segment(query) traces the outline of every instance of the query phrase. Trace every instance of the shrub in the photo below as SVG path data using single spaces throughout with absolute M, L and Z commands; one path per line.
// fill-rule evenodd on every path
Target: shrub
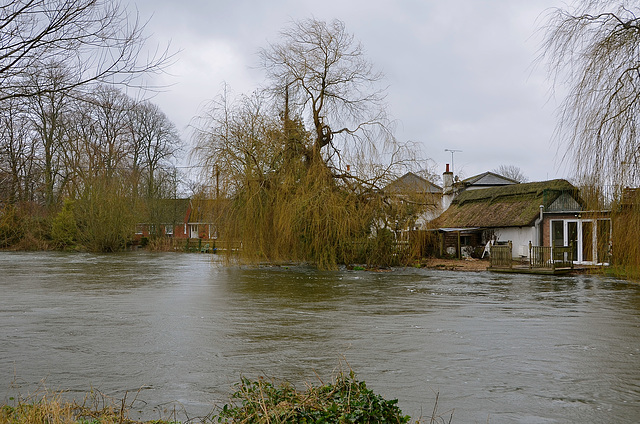
M 0 206 L 0 248 L 7 248 L 21 250 L 44 250 L 49 248 L 47 241 L 50 239 L 50 228 L 51 224 L 42 208 L 36 204 L 31 202 L 24 202 L 19 204 Z
M 118 181 L 113 181 L 106 179 L 96 181 L 89 187 L 75 200 L 74 213 L 78 230 L 78 242 L 86 249 L 96 252 L 114 252 L 122 250 L 132 238 L 136 222 L 133 201 L 127 193 L 125 186 Z
M 348 375 L 339 373 L 332 383 L 318 387 L 308 386 L 305 391 L 297 391 L 290 383 L 275 384 L 262 378 L 252 381 L 243 377 L 232 397 L 237 402 L 225 405 L 218 416 L 218 423 L 234 423 L 238 422 L 253 423 L 372 423 L 409 423 L 410 417 L 402 414 L 396 400 L 386 400 L 366 387 L 365 383 L 356 380 L 352 370 Z
M 11 246 L 24 237 L 24 218 L 13 205 L 7 205 L 0 209 L 0 248 L 5 248 Z
M 74 206 L 73 201 L 65 200 L 61 210 L 53 219 L 51 225 L 51 237 L 57 248 L 65 248 L 74 245 L 76 241 L 78 231 L 74 215 L 73 208 Z

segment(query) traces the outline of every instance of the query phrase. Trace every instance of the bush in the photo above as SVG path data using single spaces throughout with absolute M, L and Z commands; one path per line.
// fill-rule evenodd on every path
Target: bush
M 238 422 L 255 423 L 392 423 L 408 423 L 411 417 L 403 415 L 397 404 L 397 400 L 386 400 L 366 387 L 365 383 L 356 380 L 352 370 L 347 376 L 343 373 L 338 374 L 333 383 L 323 385 L 319 387 L 308 386 L 306 391 L 300 392 L 288 383 L 276 384 L 263 378 L 253 381 L 243 378 L 238 385 L 238 389 L 232 396 L 238 403 L 224 405 L 218 417 L 218 423 L 234 423 Z
M 78 231 L 78 242 L 86 249 L 96 252 L 115 252 L 124 249 L 132 238 L 136 222 L 134 210 L 134 202 L 127 194 L 126 187 L 118 181 L 113 181 L 106 179 L 93 182 L 94 183 L 74 201 L 74 214 Z
M 47 240 L 50 240 L 50 228 L 51 224 L 44 210 L 35 203 L 25 202 L 15 205 L 6 205 L 0 208 L 0 249 L 7 248 L 21 250 L 45 250 L 49 248 Z
M 0 248 L 10 247 L 19 241 L 24 237 L 24 218 L 15 207 L 11 205 L 8 205 L 0 209 Z
M 61 210 L 53 219 L 51 225 L 51 237 L 57 248 L 64 248 L 75 245 L 78 231 L 73 211 L 74 205 L 72 200 L 65 200 Z
M 330 383 L 315 387 L 308 385 L 305 391 L 298 391 L 288 382 L 277 384 L 264 378 L 253 380 L 242 378 L 231 398 L 233 402 L 217 409 L 204 417 L 188 419 L 185 423 L 202 424 L 224 423 L 281 424 L 315 423 L 332 424 L 360 423 L 365 424 L 408 424 L 412 418 L 403 414 L 397 405 L 397 400 L 386 400 L 366 387 L 365 383 L 356 380 L 352 370 L 348 375 L 341 372 Z M 119 400 L 111 398 L 98 391 L 92 389 L 81 402 L 63 399 L 64 392 L 53 392 L 41 387 L 37 392 L 25 398 L 11 398 L 13 405 L 0 405 L 0 424 L 143 424 L 179 424 L 178 415 L 175 409 L 169 418 L 140 422 L 129 417 L 135 402 L 139 401 L 137 393 L 132 400 L 127 401 L 127 395 Z M 452 423 L 453 410 L 443 415 L 437 412 L 438 398 L 437 393 L 432 415 L 425 422 L 421 418 L 414 423 Z

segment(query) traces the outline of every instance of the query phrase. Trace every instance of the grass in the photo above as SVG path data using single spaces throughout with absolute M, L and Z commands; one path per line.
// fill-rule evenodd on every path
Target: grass
M 119 401 L 111 399 L 100 392 L 93 390 L 83 398 L 82 403 L 64 398 L 64 392 L 53 392 L 46 390 L 41 390 L 37 393 L 18 400 L 12 399 L 13 405 L 0 405 L 0 424 L 137 424 L 142 422 L 129 418 L 130 405 L 125 398 Z M 158 420 L 146 421 L 147 424 L 170 424 L 177 421 Z
M 387 400 L 371 391 L 365 383 L 356 379 L 353 371 L 336 373 L 330 382 L 326 383 L 319 379 L 320 384 L 315 386 L 306 383 L 304 390 L 299 390 L 287 382 L 280 382 L 262 377 L 254 380 L 244 378 L 238 383 L 229 403 L 212 411 L 209 416 L 189 419 L 184 424 L 244 423 L 249 424 L 319 423 L 406 424 L 439 424 L 452 423 L 453 411 L 442 414 L 437 412 L 438 400 L 437 396 L 431 417 L 411 421 L 411 417 L 402 413 L 395 400 Z M 129 413 L 138 396 L 128 402 L 126 397 L 120 400 L 113 400 L 95 389 L 86 395 L 81 403 L 74 400 L 65 400 L 64 393 L 41 390 L 37 394 L 16 400 L 12 399 L 13 405 L 0 405 L 0 424 L 179 424 L 175 418 L 146 421 L 138 421 L 130 418 Z

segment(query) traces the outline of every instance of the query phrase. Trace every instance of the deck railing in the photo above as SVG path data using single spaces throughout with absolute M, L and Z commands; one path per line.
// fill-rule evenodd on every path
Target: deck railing
M 532 246 L 531 243 L 529 247 L 530 253 L 530 268 L 547 268 L 551 269 L 562 268 L 573 268 L 573 246 L 557 246 L 553 247 L 549 246 Z
M 529 268 L 545 268 L 554 270 L 558 268 L 573 268 L 573 246 L 558 246 L 554 247 L 546 246 L 532 246 L 530 242 L 529 247 Z M 511 242 L 507 245 L 495 245 L 491 247 L 490 263 L 490 267 L 504 269 L 513 267 L 512 248 Z

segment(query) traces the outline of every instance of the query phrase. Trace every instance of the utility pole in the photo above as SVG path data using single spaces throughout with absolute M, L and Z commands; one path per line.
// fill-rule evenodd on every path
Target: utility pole
M 454 153 L 458 152 L 462 152 L 462 150 L 450 149 L 444 149 L 445 151 L 450 152 L 452 157 L 451 164 L 451 169 L 452 175 L 454 172 Z

